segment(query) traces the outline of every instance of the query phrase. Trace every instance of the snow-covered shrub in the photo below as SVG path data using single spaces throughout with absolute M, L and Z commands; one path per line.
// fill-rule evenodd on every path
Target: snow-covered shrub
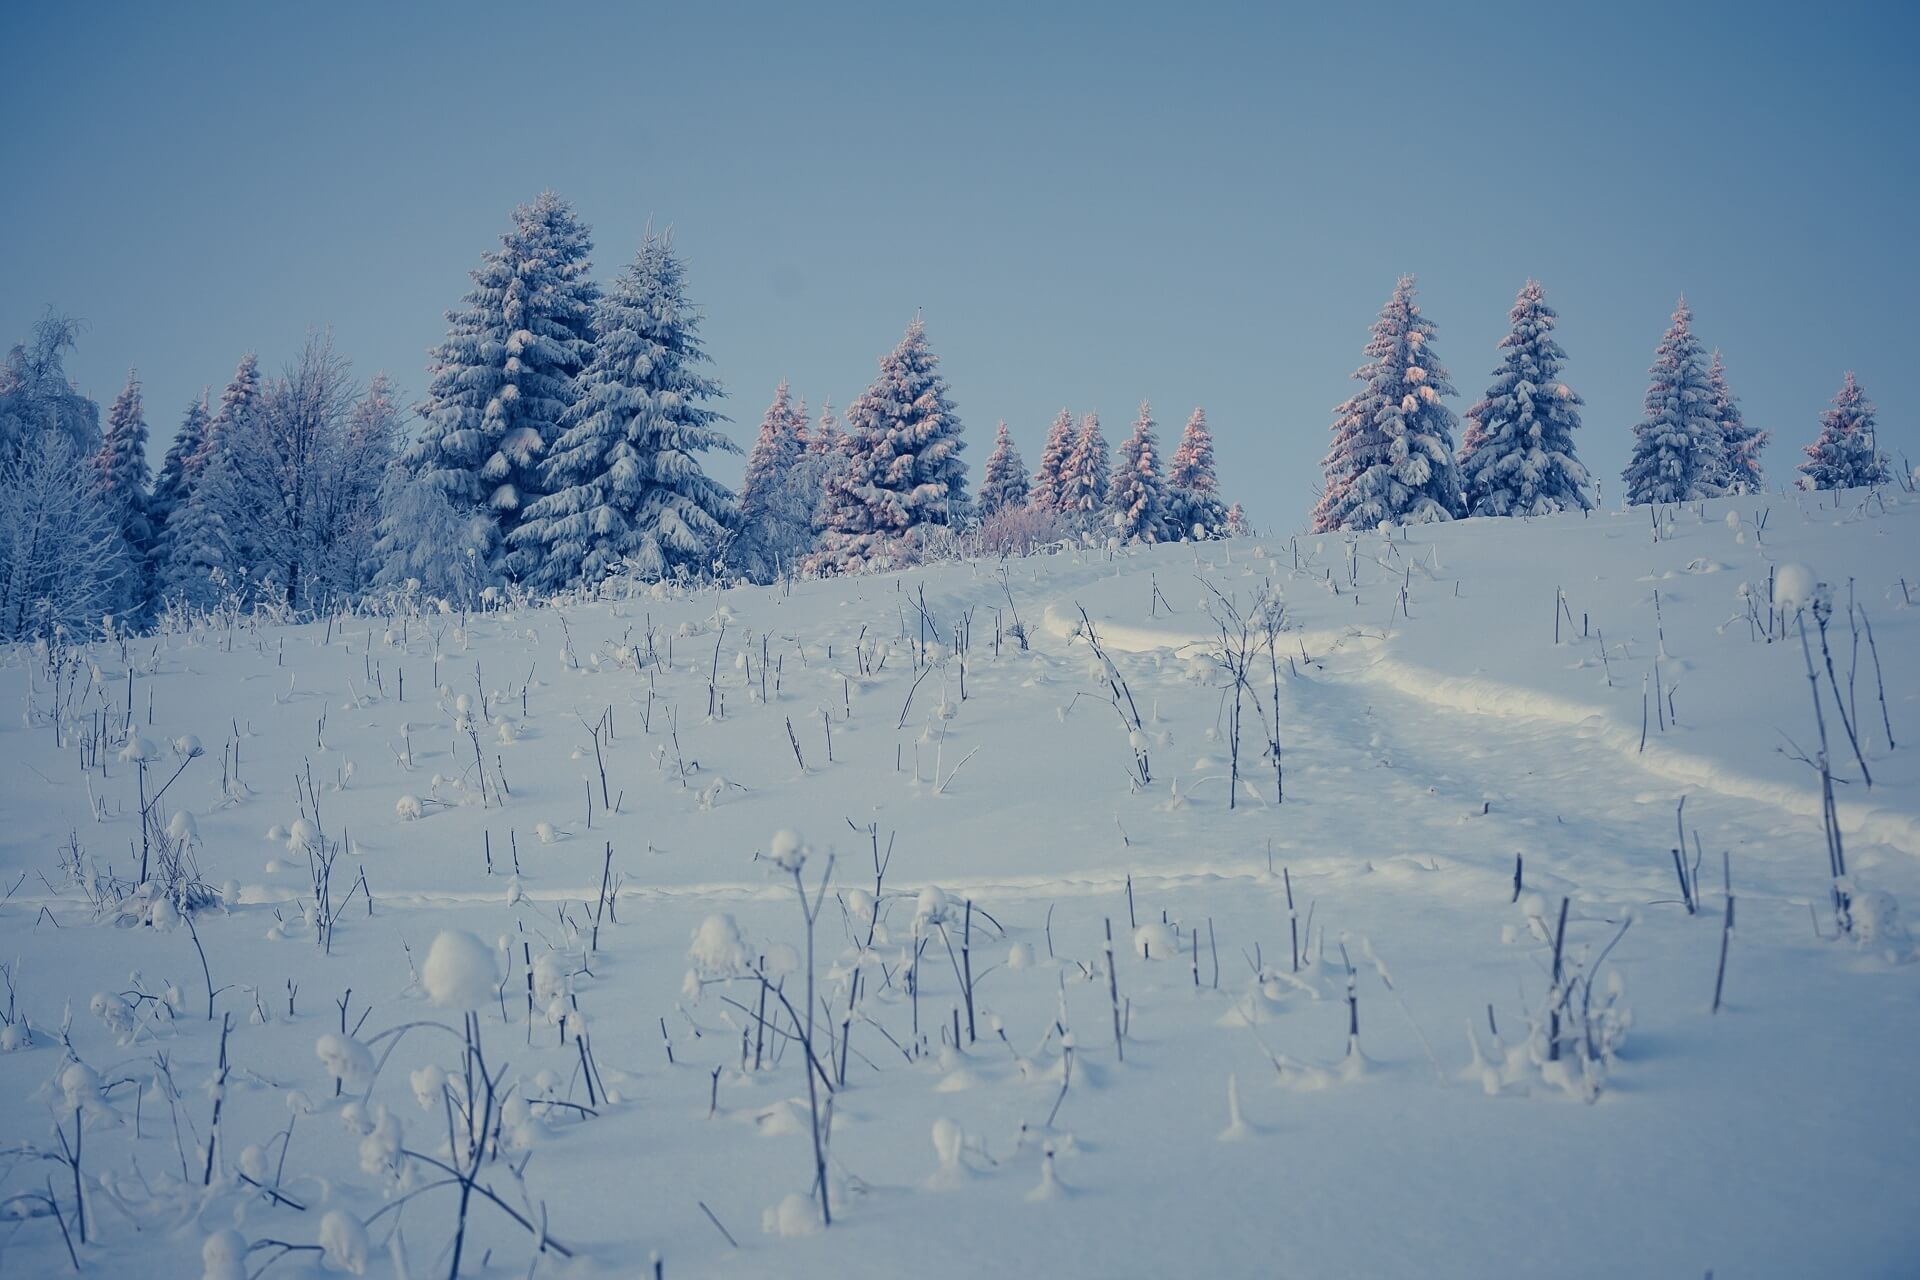
M 970 535 L 973 553 L 1001 557 L 1027 556 L 1070 539 L 1071 532 L 1060 513 L 1052 509 L 1023 504 L 998 507 L 979 522 Z
M 492 999 L 500 981 L 496 956 L 493 949 L 471 932 L 463 930 L 444 930 L 438 934 L 431 945 L 421 976 L 422 986 L 432 1001 L 444 1008 L 470 1011 L 485 1005 Z
M 327 1032 L 316 1040 L 315 1053 L 328 1073 L 343 1089 L 351 1089 L 370 1078 L 374 1070 L 374 1059 L 368 1047 L 352 1037 L 340 1032 Z

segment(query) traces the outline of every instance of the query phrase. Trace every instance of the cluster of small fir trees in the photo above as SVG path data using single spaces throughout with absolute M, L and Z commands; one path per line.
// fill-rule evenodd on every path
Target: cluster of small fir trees
M 1112 465 L 1097 413 L 1087 413 L 1076 426 L 1071 411 L 1062 409 L 1050 428 L 1038 467 L 1024 488 L 1028 507 L 1056 514 L 1068 530 L 1114 536 L 1123 541 L 1149 543 L 1221 536 L 1241 531 L 1244 521 L 1231 515 L 1218 496 L 1212 437 L 1203 408 L 1193 410 L 1170 461 L 1161 451 L 1150 403 L 1144 402 Z
M 1316 532 L 1482 516 L 1533 516 L 1595 507 L 1598 489 L 1574 449 L 1582 401 L 1561 375 L 1566 355 L 1553 335 L 1557 317 L 1537 282 L 1527 281 L 1512 306 L 1509 332 L 1498 345 L 1503 357 L 1484 396 L 1468 412 L 1458 449 L 1454 445 L 1456 420 L 1444 402 L 1454 391 L 1434 349 L 1435 328 L 1415 302 L 1414 279 L 1402 277 L 1373 327 L 1363 366 L 1353 376 L 1364 385 L 1337 409 L 1321 492 L 1311 518 Z M 1629 504 L 1683 502 L 1727 494 L 1760 492 L 1766 483 L 1760 457 L 1770 433 L 1747 425 L 1718 350 L 1709 353 L 1693 332 L 1693 314 L 1682 297 L 1657 349 L 1624 481 Z M 1811 488 L 1885 483 L 1890 471 L 1873 441 L 1872 412 L 1850 374 L 1801 470 Z

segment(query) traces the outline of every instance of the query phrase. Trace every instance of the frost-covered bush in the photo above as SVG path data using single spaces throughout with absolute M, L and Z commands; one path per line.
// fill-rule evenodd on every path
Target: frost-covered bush
M 1067 540 L 1072 534 L 1062 516 L 1055 510 L 1032 505 L 1003 505 L 987 515 L 970 534 L 976 554 L 1004 557 L 1029 555 Z

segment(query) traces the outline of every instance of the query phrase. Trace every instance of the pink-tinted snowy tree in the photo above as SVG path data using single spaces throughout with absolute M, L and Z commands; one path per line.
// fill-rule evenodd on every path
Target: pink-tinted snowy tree
M 1203 408 L 1195 407 L 1183 431 L 1181 441 L 1173 456 L 1168 476 L 1168 496 L 1170 537 L 1218 537 L 1224 530 L 1227 512 L 1218 494 L 1212 438 Z
M 1096 412 L 1083 416 L 1080 427 L 1062 467 L 1060 483 L 1061 510 L 1070 524 L 1077 529 L 1090 530 L 1100 523 L 1108 480 L 1109 453 Z
M 1131 432 L 1122 445 L 1108 485 L 1106 507 L 1114 533 L 1124 541 L 1154 543 L 1167 540 L 1165 485 L 1159 473 L 1159 450 L 1149 403 L 1143 400 Z
M 960 524 L 970 513 L 960 424 L 921 321 L 916 317 L 897 347 L 880 361 L 881 374 L 850 407 L 846 418 L 851 450 L 845 468 L 828 480 L 823 498 L 824 532 L 810 563 L 818 571 L 852 572 L 880 561 L 895 563 L 914 558 L 925 531 Z
M 1003 420 L 997 424 L 994 449 L 988 459 L 977 501 L 978 514 L 984 517 L 990 516 L 1004 507 L 1025 505 L 1029 495 L 1028 480 L 1023 461 L 1011 438 L 1007 424 Z
M 1430 346 L 1435 329 L 1414 303 L 1415 281 L 1411 275 L 1401 277 L 1372 329 L 1367 362 L 1353 376 L 1366 385 L 1337 409 L 1332 446 L 1325 459 L 1325 486 L 1313 513 L 1314 531 L 1448 520 L 1463 513 L 1464 507 L 1454 455 L 1454 414 L 1440 401 L 1455 392 Z
M 1865 398 L 1853 372 L 1849 371 L 1839 392 L 1831 400 L 1834 407 L 1823 412 L 1820 431 L 1815 441 L 1804 449 L 1808 460 L 1799 465 L 1805 487 L 1818 490 L 1864 487 L 1888 483 L 1892 476 L 1884 455 L 1876 447 L 1875 406 Z
M 1063 407 L 1056 416 L 1049 430 L 1038 466 L 1034 474 L 1030 488 L 1029 501 L 1037 507 L 1060 512 L 1067 510 L 1064 484 L 1065 468 L 1075 440 L 1074 421 L 1070 410 Z

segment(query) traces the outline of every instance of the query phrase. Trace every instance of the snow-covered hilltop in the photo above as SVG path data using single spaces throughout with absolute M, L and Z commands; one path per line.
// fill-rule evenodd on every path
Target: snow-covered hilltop
M 0 1169 L 6 1266 L 31 1274 L 138 1266 L 155 1275 L 528 1273 L 849 1276 L 1020 1274 L 1888 1274 L 1907 1258 L 1919 969 L 1898 906 L 1920 900 L 1919 499 L 1886 487 L 1281 538 L 1095 548 L 724 591 L 643 585 L 601 599 L 464 614 L 414 597 L 293 627 L 227 614 L 148 639 L 6 649 L 0 663 L 5 969 L 0 1139 L 31 1156 Z M 1063 417 L 1042 481 L 1071 480 L 1075 424 Z M 1157 450 L 1145 407 L 1125 451 Z

